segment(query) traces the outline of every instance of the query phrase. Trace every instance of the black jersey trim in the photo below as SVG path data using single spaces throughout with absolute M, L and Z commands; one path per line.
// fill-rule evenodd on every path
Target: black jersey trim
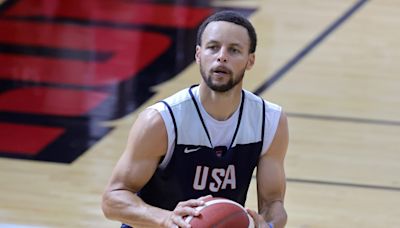
M 241 91 L 242 95 L 242 96 L 240 108 L 239 115 L 237 123 L 236 129 L 234 134 L 230 145 L 228 149 L 230 149 L 231 148 L 233 144 L 239 129 L 242 115 L 243 111 L 245 96 L 245 94 L 243 90 Z
M 203 126 L 203 128 L 205 131 L 210 143 L 211 147 L 213 147 L 213 146 L 209 133 L 207 129 L 203 118 L 200 112 L 200 110 L 193 93 L 192 93 L 191 89 L 199 85 L 192 85 L 188 90 L 194 104 L 196 109 L 201 122 Z
M 261 137 L 261 150 L 260 154 L 264 153 L 263 152 L 264 139 L 265 131 L 265 104 L 264 100 L 261 96 L 260 98 L 263 105 L 262 112 L 262 120 Z
M 162 102 L 168 109 L 170 114 L 174 125 L 175 137 L 175 145 L 177 145 L 178 133 L 176 121 L 173 113 L 171 108 L 168 103 L 164 101 L 159 101 Z

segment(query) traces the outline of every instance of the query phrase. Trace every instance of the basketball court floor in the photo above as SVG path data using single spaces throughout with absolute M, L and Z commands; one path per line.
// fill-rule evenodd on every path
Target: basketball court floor
M 116 162 L 124 149 L 129 128 L 139 112 L 149 105 L 183 88 L 199 82 L 198 66 L 193 61 L 196 28 L 202 20 L 214 11 L 230 9 L 243 13 L 253 22 L 258 34 L 258 43 L 255 67 L 245 75 L 245 88 L 283 106 L 288 115 L 290 135 L 290 142 L 285 164 L 287 179 L 287 188 L 285 204 L 289 216 L 287 228 L 364 227 L 400 228 L 400 105 L 400 0 L 250 0 L 184 1 L 118 0 L 114 1 L 90 0 L 0 0 L 0 227 L 46 228 L 51 227 L 119 227 L 119 223 L 105 219 L 100 208 L 101 195 Z M 246 206 L 256 210 L 256 186 L 252 181 Z

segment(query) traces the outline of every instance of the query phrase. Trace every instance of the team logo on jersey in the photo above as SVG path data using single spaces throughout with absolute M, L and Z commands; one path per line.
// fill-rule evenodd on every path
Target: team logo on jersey
M 225 146 L 218 146 L 213 149 L 213 150 L 215 153 L 217 157 L 222 157 L 227 151 L 227 147 Z
M 212 192 L 218 192 L 219 190 L 232 189 L 236 189 L 236 173 L 234 165 L 230 165 L 226 168 L 214 168 L 210 170 L 210 168 L 206 166 L 197 166 L 194 180 L 193 185 L 194 190 L 204 190 L 207 188 Z
M 201 147 L 199 147 L 191 149 L 190 147 L 187 147 L 184 149 L 184 153 L 190 153 L 195 152 L 201 149 Z

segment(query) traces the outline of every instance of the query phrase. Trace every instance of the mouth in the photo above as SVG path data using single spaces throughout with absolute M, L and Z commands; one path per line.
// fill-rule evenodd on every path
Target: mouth
M 212 73 L 215 73 L 213 74 L 224 76 L 222 75 L 227 75 L 231 74 L 231 72 L 228 68 L 221 66 L 217 67 L 212 69 Z

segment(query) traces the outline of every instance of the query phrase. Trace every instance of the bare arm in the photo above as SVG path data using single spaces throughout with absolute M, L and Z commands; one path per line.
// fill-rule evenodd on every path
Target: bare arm
M 266 222 L 274 224 L 274 228 L 280 228 L 285 226 L 287 219 L 287 214 L 283 206 L 286 186 L 286 180 L 284 168 L 284 160 L 288 145 L 288 128 L 286 115 L 282 112 L 279 122 L 278 128 L 273 141 L 269 149 L 260 159 L 257 170 L 257 182 L 258 206 L 259 214 L 257 214 L 253 211 L 249 211 L 252 216 L 255 220 L 258 227 L 269 227 Z
M 171 227 L 176 224 L 184 227 L 182 216 L 187 214 L 194 215 L 194 210 L 190 210 L 192 206 L 195 206 L 202 203 L 195 200 L 182 203 L 173 211 L 164 210 L 147 204 L 142 200 L 136 194 L 150 179 L 154 173 L 161 158 L 167 151 L 168 140 L 165 126 L 160 114 L 155 110 L 148 109 L 141 113 L 132 127 L 130 131 L 127 145 L 125 150 L 114 169 L 108 185 L 103 195 L 102 206 L 103 211 L 106 217 L 113 220 L 117 220 L 135 227 Z

